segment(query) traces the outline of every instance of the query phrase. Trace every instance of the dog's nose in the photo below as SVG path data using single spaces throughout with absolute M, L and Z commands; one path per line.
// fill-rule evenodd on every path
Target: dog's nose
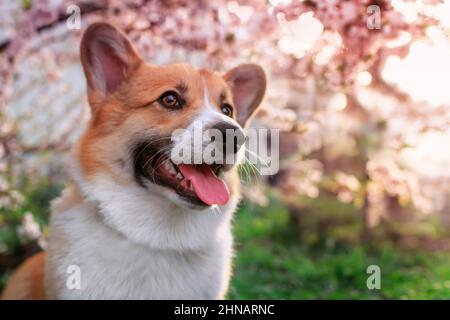
M 243 131 L 240 127 L 230 123 L 226 122 L 218 122 L 211 128 L 217 130 L 221 133 L 222 137 L 223 149 L 224 154 L 230 152 L 237 153 L 238 151 L 245 142 L 245 135 Z

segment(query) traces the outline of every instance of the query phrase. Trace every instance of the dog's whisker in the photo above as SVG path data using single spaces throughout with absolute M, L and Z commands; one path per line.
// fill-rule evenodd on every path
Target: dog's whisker
M 246 151 L 257 158 L 257 160 L 263 163 L 266 167 L 270 167 L 270 165 L 265 161 L 256 153 L 252 151 L 246 147 L 244 146 L 245 151 Z
M 135 158 L 134 162 L 134 166 L 135 165 L 139 158 L 148 148 L 149 147 L 156 142 L 167 140 L 170 141 L 170 138 L 168 137 L 161 137 L 157 138 L 154 138 L 150 141 L 146 143 L 146 144 L 139 152 Z
M 255 178 L 258 178 L 258 174 L 257 176 L 258 173 L 260 177 L 262 175 L 260 171 L 255 164 L 248 160 L 247 161 L 248 165 L 249 165 L 251 169 L 252 167 L 252 171 Z
M 166 146 L 168 147 L 164 147 L 160 149 L 155 153 L 153 154 L 151 158 L 150 158 L 144 163 L 143 168 L 145 168 L 156 156 L 157 155 L 161 153 L 163 153 L 170 150 L 170 146 Z
M 237 168 L 243 173 L 242 178 L 246 180 L 245 181 L 248 185 L 250 182 L 250 177 L 247 166 L 245 165 L 241 165 Z
M 153 177 L 155 172 L 163 163 L 162 161 L 158 161 L 163 157 L 164 157 L 164 153 L 161 153 L 157 160 L 156 159 L 157 166 L 155 166 L 152 170 L 151 176 L 152 175 Z

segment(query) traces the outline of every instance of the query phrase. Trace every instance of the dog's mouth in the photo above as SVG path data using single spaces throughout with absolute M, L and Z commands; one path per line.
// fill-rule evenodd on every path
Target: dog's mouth
M 173 190 L 175 192 L 186 201 L 199 205 L 223 205 L 227 203 L 229 199 L 229 191 L 225 182 L 219 177 L 223 166 L 220 164 L 175 164 L 170 158 L 168 154 L 157 148 L 146 145 L 146 146 L 137 149 L 135 161 L 135 175 L 138 181 L 143 185 L 142 178 L 146 178 L 151 182 Z

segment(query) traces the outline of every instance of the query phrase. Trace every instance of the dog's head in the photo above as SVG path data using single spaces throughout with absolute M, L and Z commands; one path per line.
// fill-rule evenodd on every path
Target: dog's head
M 79 165 L 82 175 L 87 183 L 99 174 L 107 175 L 113 179 L 117 186 L 135 184 L 153 193 L 157 193 L 178 204 L 205 207 L 216 204 L 223 205 L 227 203 L 232 187 L 227 181 L 227 176 L 239 160 L 245 138 L 242 129 L 262 100 L 266 85 L 265 75 L 261 67 L 253 64 L 240 65 L 222 75 L 208 70 L 198 70 L 186 64 L 177 64 L 158 66 L 144 62 L 126 36 L 110 24 L 96 23 L 87 28 L 81 43 L 81 60 L 87 81 L 88 97 L 92 112 L 92 118 L 88 128 L 80 143 Z

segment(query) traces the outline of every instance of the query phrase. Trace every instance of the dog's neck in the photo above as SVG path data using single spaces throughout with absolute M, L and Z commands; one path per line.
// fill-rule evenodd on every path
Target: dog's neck
M 53 203 L 51 224 L 52 230 L 49 243 L 46 286 L 48 298 L 77 299 L 89 297 L 93 299 L 178 299 L 212 299 L 223 298 L 229 281 L 231 265 L 232 243 L 230 223 L 231 211 L 223 211 L 221 216 L 206 212 L 183 212 L 172 206 L 165 206 L 167 211 L 161 212 L 162 207 L 151 203 L 152 209 L 142 212 L 132 207 L 141 207 L 143 203 L 131 204 L 141 200 L 132 196 L 130 205 L 123 205 L 124 195 L 130 195 L 126 189 L 118 201 L 113 200 L 108 207 L 96 200 L 91 200 L 84 196 L 77 184 L 72 183 L 67 186 L 61 198 Z M 70 290 L 65 285 L 67 278 L 67 268 L 73 265 L 79 266 L 82 271 L 81 290 Z M 122 221 L 123 225 L 118 224 L 122 216 L 120 211 L 108 211 L 120 204 L 122 210 L 127 210 L 128 221 Z M 173 283 L 177 284 L 174 291 Z

